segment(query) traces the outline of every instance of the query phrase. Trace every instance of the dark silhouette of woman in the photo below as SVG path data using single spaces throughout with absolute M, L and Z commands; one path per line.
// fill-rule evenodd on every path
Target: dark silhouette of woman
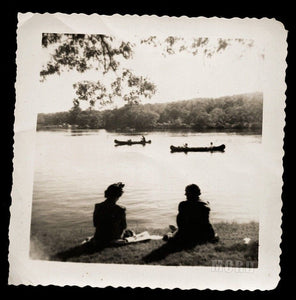
M 125 231 L 126 227 L 126 219 L 125 208 L 118 205 L 116 203 L 123 193 L 124 184 L 120 182 L 111 185 L 106 189 L 104 193 L 106 200 L 103 202 L 96 204 L 93 215 L 93 224 L 96 229 L 94 236 L 81 244 L 69 249 L 58 253 L 51 258 L 64 261 L 84 254 L 91 254 L 99 251 L 111 245 L 111 242 L 122 237 L 123 233 L 124 235 L 132 234 L 132 232 Z
M 116 204 L 116 203 L 123 194 L 123 190 L 124 184 L 120 182 L 111 185 L 106 189 L 104 194 L 106 199 L 104 202 L 96 204 L 93 215 L 93 224 L 96 229 L 93 240 L 97 244 L 106 244 L 114 240 L 121 238 L 127 226 L 125 208 Z
M 176 218 L 178 229 L 174 236 L 172 238 L 176 243 L 184 245 L 194 245 L 213 241 L 217 239 L 214 231 L 209 219 L 210 208 L 208 203 L 204 202 L 200 199 L 200 188 L 195 184 L 190 184 L 185 189 L 185 193 L 187 200 L 179 203 L 178 212 L 177 218 Z
M 201 193 L 199 187 L 195 184 L 186 186 L 185 193 L 187 200 L 179 203 L 178 212 L 176 220 L 178 228 L 174 229 L 177 230 L 171 236 L 165 235 L 163 240 L 167 241 L 163 246 L 153 251 L 142 259 L 146 262 L 153 262 L 164 258 L 171 253 L 192 248 L 199 244 L 210 242 L 218 242 L 218 237 L 215 233 L 213 228 L 209 220 L 210 209 L 208 203 L 202 201 L 200 198 Z

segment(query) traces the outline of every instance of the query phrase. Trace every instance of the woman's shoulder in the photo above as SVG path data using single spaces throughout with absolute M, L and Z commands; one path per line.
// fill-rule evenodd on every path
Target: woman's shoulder
M 116 204 L 111 206 L 106 204 L 105 202 L 100 202 L 102 203 L 96 203 L 95 206 L 94 211 L 98 213 L 98 212 L 102 212 L 103 213 L 104 211 L 109 212 L 113 211 L 115 213 L 120 214 L 124 214 L 126 210 L 127 209 L 123 206 L 119 205 Z
M 200 204 L 198 205 L 204 208 L 209 209 L 210 209 L 210 203 L 207 201 L 200 200 L 196 203 Z
M 182 201 L 179 203 L 179 207 L 178 205 L 179 210 L 187 206 L 188 205 L 188 201 Z
M 105 207 L 103 206 L 109 207 L 113 207 L 118 208 L 125 209 L 125 207 L 114 203 L 111 203 L 105 200 L 106 201 L 98 202 L 100 203 L 95 203 L 95 207 Z
M 179 209 L 188 208 L 186 207 L 190 208 L 199 207 L 210 209 L 210 207 L 209 202 L 205 201 L 204 201 L 200 199 L 201 200 L 195 201 L 183 201 L 179 203 Z
M 96 208 L 94 209 L 97 209 L 101 207 L 103 202 L 99 203 L 96 203 L 94 207 Z
M 126 210 L 127 209 L 123 206 L 116 204 L 115 206 L 118 211 L 125 212 Z

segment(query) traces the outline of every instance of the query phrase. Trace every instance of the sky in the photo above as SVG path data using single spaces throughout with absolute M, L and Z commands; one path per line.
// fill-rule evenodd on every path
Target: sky
M 121 61 L 122 67 L 127 67 L 133 70 L 135 74 L 147 77 L 156 84 L 157 90 L 154 96 L 150 99 L 143 99 L 142 103 L 160 103 L 197 98 L 218 97 L 243 93 L 248 93 L 262 91 L 263 69 L 264 60 L 261 55 L 263 50 L 254 43 L 253 47 L 243 47 L 239 44 L 233 43 L 232 47 L 226 47 L 225 51 L 221 51 L 209 58 L 201 54 L 194 55 L 185 52 L 163 56 L 160 48 L 139 44 L 134 49 L 134 54 L 132 59 Z M 72 107 L 75 94 L 73 87 L 73 83 L 84 80 L 92 80 L 97 81 L 98 79 L 108 80 L 108 76 L 103 77 L 96 71 L 92 70 L 83 74 L 73 71 L 65 72 L 60 75 L 51 75 L 47 77 L 45 81 L 40 83 L 40 93 L 41 99 L 38 110 L 45 113 L 63 111 L 67 111 Z M 42 64 L 47 62 L 50 56 L 50 51 L 46 49 L 42 49 Z M 124 100 L 118 99 L 113 106 L 108 106 L 108 108 L 119 107 L 124 104 Z M 87 103 L 81 105 L 82 108 L 87 108 Z M 216 39 L 211 42 L 217 42 Z

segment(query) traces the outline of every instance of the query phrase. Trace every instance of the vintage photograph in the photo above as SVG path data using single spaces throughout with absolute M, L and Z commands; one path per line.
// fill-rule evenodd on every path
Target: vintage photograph
M 241 274 L 260 272 L 260 265 L 265 265 L 264 250 L 266 215 L 272 216 L 273 212 L 266 209 L 266 200 L 272 202 L 273 197 L 280 194 L 281 152 L 266 152 L 270 136 L 266 121 L 273 120 L 269 94 L 274 88 L 267 79 L 270 45 L 266 40 L 239 31 L 230 34 L 205 30 L 189 31 L 169 26 L 171 30 L 130 30 L 112 30 L 107 17 L 104 25 L 109 29 L 73 30 L 41 27 L 34 36 L 35 55 L 22 61 L 24 70 L 29 70 L 33 60 L 34 94 L 31 109 L 34 114 L 31 125 L 30 143 L 26 140 L 32 152 L 30 161 L 31 195 L 27 209 L 27 259 L 33 264 L 67 265 L 99 267 L 105 266 L 137 268 L 146 267 L 202 267 L 213 274 L 228 270 Z M 23 32 L 30 31 L 35 23 L 51 15 L 25 15 L 21 24 Z M 20 94 L 28 79 L 21 76 L 17 87 Z M 281 149 L 280 139 L 275 134 L 276 149 Z M 280 126 L 283 119 L 283 110 L 278 117 Z M 30 98 L 26 97 L 26 105 L 30 106 Z M 274 220 L 281 220 L 279 211 Z M 55 19 L 61 21 L 63 15 L 58 15 Z M 275 200 L 279 208 L 281 198 Z M 122 16 L 116 26 L 121 26 Z M 273 158 L 276 164 L 268 164 Z M 278 98 L 282 106 L 285 101 Z
M 40 72 L 42 81 L 41 88 L 45 112 L 38 113 L 30 251 L 31 258 L 81 262 L 176 265 L 193 265 L 212 266 L 216 261 L 224 265 L 231 262 L 240 267 L 258 267 L 258 205 L 257 186 L 260 182 L 260 169 L 263 97 L 261 84 L 264 53 L 252 40 L 199 37 L 186 38 L 170 36 L 161 39 L 156 36 L 137 37 L 133 40 L 122 40 L 116 37 L 101 35 L 43 33 L 42 44 L 45 62 Z

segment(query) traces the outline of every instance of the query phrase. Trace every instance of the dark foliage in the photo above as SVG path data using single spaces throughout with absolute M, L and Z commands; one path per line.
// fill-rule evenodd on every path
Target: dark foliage
M 238 129 L 261 130 L 262 126 L 263 94 L 259 93 L 254 93 L 250 94 L 246 94 L 223 97 L 215 99 L 208 98 L 204 99 L 197 99 L 180 101 L 163 104 L 129 104 L 117 109 L 100 111 L 91 109 L 83 110 L 77 104 L 68 112 L 62 112 L 38 115 L 38 128 L 53 127 L 67 127 L 70 125 L 74 125 L 79 128 L 85 128 L 96 129 L 103 128 L 111 130 L 133 128 L 137 130 L 150 129 L 194 129 L 198 130 L 211 129 Z

